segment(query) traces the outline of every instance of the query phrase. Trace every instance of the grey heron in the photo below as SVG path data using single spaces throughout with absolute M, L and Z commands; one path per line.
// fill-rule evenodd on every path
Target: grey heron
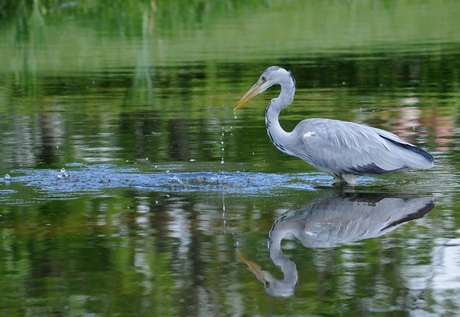
M 293 102 L 296 81 L 289 71 L 277 66 L 273 66 L 266 69 L 252 88 L 243 96 L 234 109 L 239 108 L 251 98 L 276 84 L 281 85 L 281 91 L 278 97 L 271 100 L 266 109 L 266 126 L 268 134 L 273 144 L 282 152 L 302 159 L 317 169 L 333 176 L 336 183 L 345 183 L 355 185 L 355 175 L 380 174 L 407 169 L 424 169 L 431 168 L 434 164 L 434 159 L 427 151 L 404 141 L 394 134 L 383 130 L 356 123 L 338 120 L 317 118 L 303 120 L 296 126 L 292 132 L 286 132 L 281 126 L 278 119 L 280 112 Z
M 387 234 L 404 224 L 416 219 L 422 218 L 434 208 L 434 198 L 430 195 L 422 196 L 399 194 L 374 194 L 370 193 L 354 194 L 331 194 L 327 193 L 317 197 L 299 209 L 288 211 L 275 220 L 269 234 L 268 244 L 269 256 L 273 263 L 280 268 L 284 275 L 284 279 L 278 279 L 255 263 L 246 259 L 241 252 L 237 252 L 238 256 L 264 285 L 267 293 L 273 296 L 285 297 L 292 296 L 298 280 L 298 273 L 296 264 L 282 253 L 282 240 L 288 238 L 295 238 L 308 248 L 332 248 L 344 244 L 382 236 Z

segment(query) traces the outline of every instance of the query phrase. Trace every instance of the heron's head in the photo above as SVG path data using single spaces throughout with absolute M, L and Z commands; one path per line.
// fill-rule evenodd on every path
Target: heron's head
M 291 85 L 295 84 L 295 81 L 290 72 L 281 67 L 275 66 L 271 66 L 265 70 L 256 83 L 242 98 L 235 107 L 234 110 L 240 107 L 250 99 L 258 94 L 263 92 L 267 89 L 276 84 L 280 84 L 287 83 Z

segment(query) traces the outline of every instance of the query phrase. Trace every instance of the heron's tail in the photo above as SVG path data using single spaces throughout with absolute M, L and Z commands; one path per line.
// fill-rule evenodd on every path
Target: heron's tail
M 401 140 L 397 140 L 380 135 L 385 139 L 391 143 L 397 146 L 406 150 L 405 156 L 406 164 L 407 168 L 422 169 L 426 169 L 430 168 L 434 166 L 434 159 L 432 155 L 426 151 L 420 148 L 409 143 L 407 143 Z

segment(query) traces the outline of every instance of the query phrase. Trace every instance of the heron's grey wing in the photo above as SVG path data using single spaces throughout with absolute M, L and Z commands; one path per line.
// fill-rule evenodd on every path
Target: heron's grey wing
M 388 233 L 406 222 L 423 217 L 434 208 L 433 197 L 406 197 L 402 196 L 363 194 L 365 195 L 331 197 L 327 195 L 317 198 L 300 209 L 289 211 L 276 220 L 270 232 L 270 239 L 277 242 L 278 247 L 286 234 L 291 233 L 307 247 L 332 247 L 338 244 L 376 237 Z M 276 254 L 275 250 L 271 251 Z
M 301 122 L 293 131 L 298 139 L 302 140 L 305 152 L 301 154 L 316 167 L 330 173 L 379 174 L 406 168 L 430 168 L 433 164 L 433 160 L 430 154 L 421 149 L 401 140 L 395 135 L 386 131 L 366 126 L 344 121 L 324 119 L 309 119 Z

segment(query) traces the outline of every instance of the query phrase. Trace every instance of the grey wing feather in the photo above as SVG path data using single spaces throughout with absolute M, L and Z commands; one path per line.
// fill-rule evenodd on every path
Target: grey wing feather
M 409 168 L 416 168 L 421 169 L 433 167 L 433 158 L 429 153 L 398 138 L 396 135 L 386 131 L 358 124 L 336 120 L 322 119 L 309 119 L 300 122 L 293 131 L 303 143 L 304 153 L 297 153 L 305 160 L 319 169 L 327 172 L 338 171 L 342 173 L 363 174 L 379 174 Z
M 315 198 L 308 204 L 297 210 L 291 210 L 281 216 L 275 223 L 270 232 L 270 238 L 274 240 L 284 237 L 290 231 L 307 247 L 333 247 L 340 243 L 345 243 L 379 236 L 389 232 L 404 223 L 422 217 L 434 208 L 433 197 L 414 197 L 375 195 L 366 194 L 362 195 L 357 194 L 349 197 L 345 196 L 336 197 L 328 195 Z

